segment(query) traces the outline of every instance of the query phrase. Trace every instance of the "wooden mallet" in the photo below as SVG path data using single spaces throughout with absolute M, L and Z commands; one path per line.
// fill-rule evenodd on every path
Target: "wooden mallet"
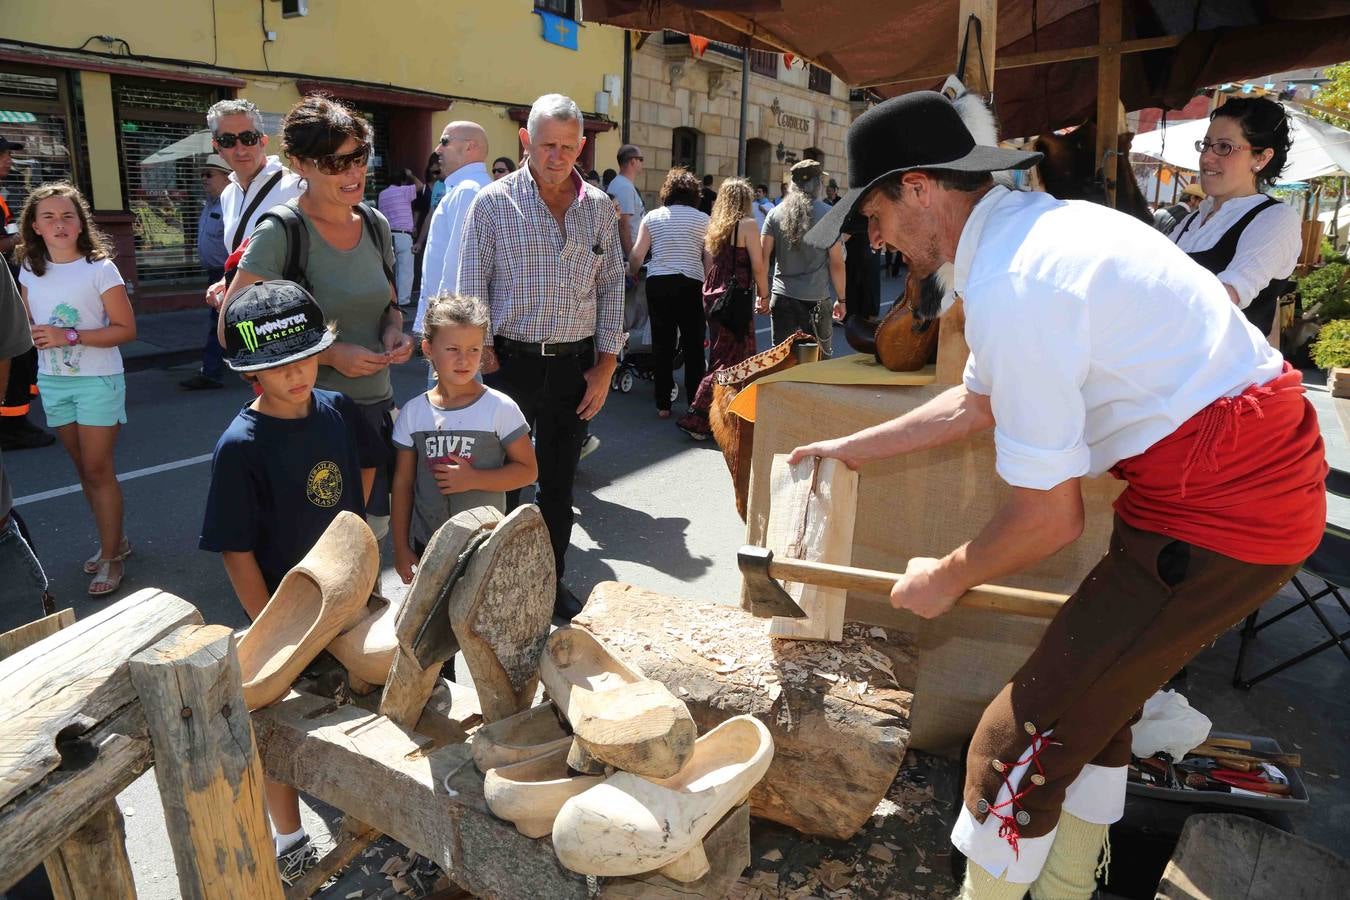
M 833 588 L 863 591 L 887 595 L 900 577 L 899 573 L 793 559 L 776 559 L 770 549 L 749 545 L 738 551 L 738 566 L 745 577 L 746 594 L 757 617 L 782 616 L 800 618 L 807 615 L 780 584 L 780 579 Z M 966 592 L 956 602 L 960 606 L 1048 619 L 1055 616 L 1068 596 L 1061 594 L 992 585 L 979 585 Z

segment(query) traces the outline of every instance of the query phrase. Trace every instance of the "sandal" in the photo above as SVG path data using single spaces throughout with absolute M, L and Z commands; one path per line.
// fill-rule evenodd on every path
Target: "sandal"
M 96 598 L 110 595 L 119 589 L 125 575 L 125 567 L 120 557 L 112 559 L 98 559 L 95 573 L 88 590 L 89 595 Z M 121 564 L 121 571 L 113 576 L 111 567 L 115 564 Z M 106 589 L 98 590 L 94 589 L 97 584 L 107 585 Z
M 101 558 L 99 555 L 101 548 L 83 563 L 83 570 L 85 574 L 92 575 L 97 574 Z M 131 554 L 132 549 L 128 538 L 124 535 L 120 543 L 118 555 L 113 558 L 114 561 L 121 561 L 126 559 Z

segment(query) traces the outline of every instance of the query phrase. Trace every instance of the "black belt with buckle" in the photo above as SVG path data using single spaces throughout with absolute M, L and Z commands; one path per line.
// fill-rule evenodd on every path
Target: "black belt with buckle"
M 594 337 L 587 337 L 576 341 L 564 342 L 525 342 L 498 335 L 494 337 L 494 345 L 497 353 L 514 353 L 542 357 L 569 356 L 592 352 L 594 345 Z
M 391 233 L 402 234 L 412 236 L 414 233 L 411 231 L 391 228 Z

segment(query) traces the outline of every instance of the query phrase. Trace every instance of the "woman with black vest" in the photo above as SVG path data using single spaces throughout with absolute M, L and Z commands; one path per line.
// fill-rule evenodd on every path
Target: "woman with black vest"
M 1200 185 L 1207 196 L 1196 211 L 1182 219 L 1170 234 L 1173 241 L 1193 259 L 1216 275 L 1248 319 L 1264 336 L 1272 333 L 1278 297 L 1290 288 L 1287 280 L 1298 260 L 1301 247 L 1301 223 L 1297 210 L 1262 192 L 1273 184 L 1285 166 L 1291 143 L 1289 122 L 1280 104 L 1264 98 L 1232 98 L 1213 112 L 1206 137 L 1195 145 L 1200 152 Z

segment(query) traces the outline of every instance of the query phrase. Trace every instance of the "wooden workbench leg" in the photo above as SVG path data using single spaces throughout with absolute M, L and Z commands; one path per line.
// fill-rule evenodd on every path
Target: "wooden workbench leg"
M 130 863 L 126 850 L 124 820 L 115 803 L 109 803 L 96 813 L 52 854 L 43 861 L 55 900 L 134 900 L 137 896 Z
M 188 900 L 234 900 L 245 897 L 261 900 L 284 900 L 263 802 L 263 772 L 255 748 L 250 716 L 243 700 L 239 664 L 230 629 L 220 624 L 182 627 L 130 660 L 130 675 L 144 709 L 156 759 L 155 771 L 182 894 Z

